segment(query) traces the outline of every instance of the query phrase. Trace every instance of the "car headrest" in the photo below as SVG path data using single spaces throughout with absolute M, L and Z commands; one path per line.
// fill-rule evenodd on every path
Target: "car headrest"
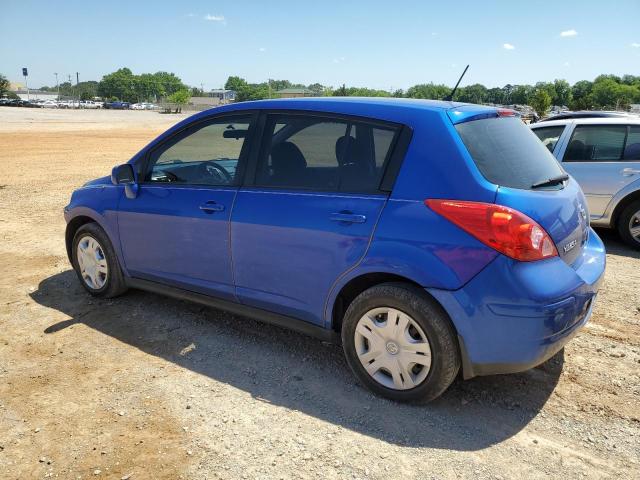
M 271 161 L 272 167 L 275 173 L 286 171 L 297 170 L 306 168 L 307 164 L 303 154 L 297 146 L 290 142 L 282 142 L 272 147 L 271 152 Z

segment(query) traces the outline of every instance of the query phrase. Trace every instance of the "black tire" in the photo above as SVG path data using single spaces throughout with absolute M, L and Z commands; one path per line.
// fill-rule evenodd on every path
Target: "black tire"
M 344 352 L 349 365 L 360 382 L 370 390 L 379 395 L 397 401 L 426 403 L 440 396 L 451 384 L 457 375 L 461 364 L 456 333 L 447 314 L 438 303 L 425 292 L 411 284 L 399 283 L 385 283 L 371 288 L 358 295 L 349 306 L 344 316 L 341 333 Z M 356 355 L 355 334 L 357 323 L 367 311 L 379 307 L 391 307 L 406 313 L 420 326 L 427 336 L 432 355 L 430 369 L 425 379 L 415 387 L 407 390 L 398 390 L 384 386 L 369 375 Z
M 637 215 L 640 217 L 640 200 L 637 200 L 628 205 L 622 212 L 619 217 L 617 223 L 617 229 L 623 241 L 633 248 L 640 250 L 640 237 L 637 238 L 632 236 L 630 231 L 632 218 Z M 640 226 L 640 223 L 636 224 L 633 225 Z
M 87 292 L 94 296 L 104 298 L 110 298 L 118 296 L 125 292 L 127 288 L 120 265 L 111 242 L 104 230 L 96 223 L 88 223 L 81 226 L 75 233 L 72 244 L 72 264 L 80 282 Z M 105 284 L 100 288 L 93 288 L 87 283 L 83 277 L 79 266 L 78 253 L 78 244 L 80 240 L 87 236 L 95 239 L 99 243 L 108 266 Z

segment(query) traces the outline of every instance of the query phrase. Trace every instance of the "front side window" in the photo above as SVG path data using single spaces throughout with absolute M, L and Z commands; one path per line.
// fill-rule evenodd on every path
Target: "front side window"
M 145 178 L 145 182 L 217 186 L 234 185 L 238 183 L 239 163 L 251 121 L 251 116 L 240 116 L 217 120 L 187 129 L 182 135 L 152 153 Z
M 565 128 L 565 126 L 551 126 L 553 127 L 548 127 L 533 129 L 534 132 L 551 153 L 553 152 L 558 141 L 561 135 Z
M 269 115 L 265 126 L 265 138 L 256 173 L 256 184 L 262 186 L 317 190 L 321 191 L 362 192 L 377 192 L 382 178 L 398 128 L 390 126 L 375 125 L 364 122 L 302 115 Z
M 623 125 L 577 125 L 568 144 L 563 160 L 569 162 L 596 162 L 619 161 L 622 159 L 627 131 L 627 127 Z

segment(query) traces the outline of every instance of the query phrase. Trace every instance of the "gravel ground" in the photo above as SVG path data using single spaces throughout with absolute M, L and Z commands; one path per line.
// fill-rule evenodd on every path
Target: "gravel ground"
M 215 478 L 409 478 L 640 478 L 640 295 L 640 254 L 623 246 L 612 232 L 602 232 L 608 251 L 608 271 L 591 321 L 565 350 L 541 367 L 521 374 L 458 381 L 439 400 L 426 406 L 399 405 L 373 396 L 356 384 L 338 348 L 291 332 L 207 308 L 137 291 L 114 300 L 96 300 L 85 294 L 69 266 L 65 253 L 62 209 L 74 188 L 95 177 L 104 175 L 181 117 L 148 112 L 44 110 L 1 108 L 0 119 L 0 291 L 0 478 L 37 478 L 196 479 Z

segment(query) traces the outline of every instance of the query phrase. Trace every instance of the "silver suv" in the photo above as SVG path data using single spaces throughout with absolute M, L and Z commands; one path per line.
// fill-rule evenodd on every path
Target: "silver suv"
M 548 121 L 530 126 L 533 131 L 560 162 L 565 170 L 578 181 L 586 196 L 590 213 L 591 225 L 603 227 L 616 228 L 624 241 L 635 248 L 640 249 L 640 117 L 628 118 L 591 118 Z

